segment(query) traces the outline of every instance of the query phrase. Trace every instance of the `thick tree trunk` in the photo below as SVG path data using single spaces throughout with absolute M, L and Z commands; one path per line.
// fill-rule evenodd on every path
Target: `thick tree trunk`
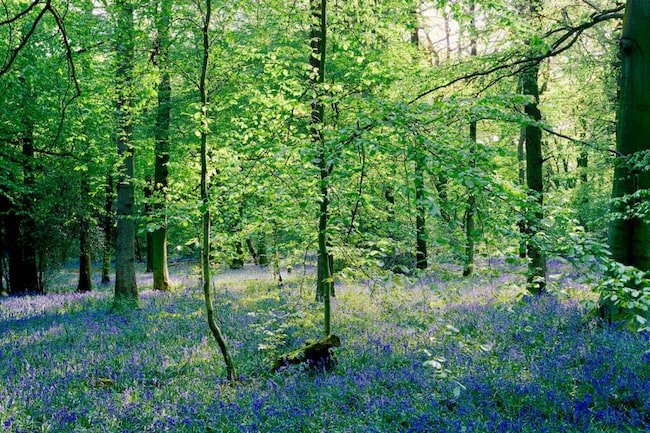
M 157 23 L 158 39 L 160 77 L 161 81 L 158 86 L 158 104 L 155 133 L 156 149 L 155 147 L 154 201 L 153 208 L 159 221 L 152 235 L 152 264 L 154 289 L 166 291 L 171 290 L 171 284 L 169 280 L 167 257 L 167 223 L 166 208 L 169 171 L 170 133 L 171 111 L 171 82 L 168 64 L 169 47 L 170 41 L 169 29 L 171 20 L 171 0 L 161 0 Z
M 529 259 L 527 280 L 529 291 L 534 294 L 539 294 L 545 291 L 546 275 L 546 261 L 545 254 L 541 246 L 533 239 L 539 230 L 539 224 L 543 217 L 543 169 L 542 146 L 542 131 L 537 124 L 532 123 L 526 126 L 525 152 L 526 156 L 526 178 L 528 190 L 533 208 L 528 211 L 526 226 L 526 231 L 528 239 L 527 246 L 527 255 Z M 538 107 L 539 95 L 538 82 L 538 67 L 534 66 L 524 72 L 521 76 L 523 93 L 534 99 L 525 106 L 525 113 L 535 122 L 539 122 L 541 118 L 541 113 Z
M 620 43 L 621 55 L 621 64 L 617 118 L 617 149 L 619 156 L 615 168 L 613 184 L 612 197 L 616 199 L 650 188 L 650 172 L 644 167 L 633 166 L 632 159 L 636 157 L 642 158 L 650 149 L 650 111 L 647 104 L 650 99 L 650 34 L 650 2 L 643 0 L 628 0 L 626 8 L 623 33 Z M 650 270 L 650 225 L 647 218 L 632 217 L 612 219 L 610 223 L 608 240 L 613 259 L 626 265 L 634 266 L 645 271 Z M 614 201 L 611 212 L 625 214 L 640 204 L 639 200 L 625 201 Z
M 34 178 L 34 165 L 33 124 L 28 117 L 24 122 L 24 130 L 21 138 L 23 162 L 23 176 L 24 196 L 21 204 L 10 209 L 6 217 L 6 234 L 9 247 L 9 294 L 43 293 L 43 288 L 40 283 L 37 262 L 34 233 L 36 227 L 32 217 L 33 211 L 31 201 Z
M 133 182 L 135 173 L 134 152 L 132 140 L 131 87 L 132 87 L 134 54 L 133 7 L 129 0 L 118 0 L 116 4 L 118 9 L 116 44 L 117 58 L 117 95 L 116 106 L 118 130 L 117 135 L 117 148 L 120 165 L 117 188 L 117 210 L 116 269 L 114 299 L 114 309 L 132 309 L 138 307 L 138 294 L 135 273 L 135 247 L 134 243 L 136 230 L 134 207 L 134 186 Z
M 203 54 L 199 85 L 201 112 L 200 139 L 201 177 L 201 199 L 203 211 L 202 216 L 202 227 L 203 225 L 201 259 L 204 297 L 207 313 L 208 326 L 219 347 L 223 357 L 226 368 L 226 376 L 231 382 L 236 379 L 235 367 L 224 336 L 214 317 L 214 310 L 210 292 L 210 278 L 211 274 L 210 265 L 210 220 L 211 216 L 208 189 L 208 183 L 207 138 L 209 127 L 207 119 L 208 109 L 208 99 L 207 78 L 210 50 L 209 31 L 212 9 L 212 0 L 206 0 L 206 6 L 202 32 Z

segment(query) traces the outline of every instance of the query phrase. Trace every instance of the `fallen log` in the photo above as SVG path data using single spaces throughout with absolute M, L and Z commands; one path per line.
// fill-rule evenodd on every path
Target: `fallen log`
M 278 372 L 283 370 L 292 365 L 304 364 L 308 370 L 321 370 L 330 371 L 336 364 L 336 359 L 332 347 L 340 347 L 341 343 L 338 336 L 332 334 L 316 342 L 306 343 L 303 347 L 288 353 L 282 355 L 273 362 L 271 372 Z

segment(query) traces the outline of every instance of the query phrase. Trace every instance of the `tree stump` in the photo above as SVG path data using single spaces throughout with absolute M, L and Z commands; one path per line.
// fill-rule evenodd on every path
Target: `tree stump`
M 271 372 L 279 372 L 291 365 L 295 365 L 304 364 L 307 369 L 315 371 L 320 370 L 330 371 L 336 364 L 336 359 L 332 347 L 341 347 L 340 338 L 332 334 L 316 342 L 307 343 L 301 348 L 282 355 L 273 362 Z

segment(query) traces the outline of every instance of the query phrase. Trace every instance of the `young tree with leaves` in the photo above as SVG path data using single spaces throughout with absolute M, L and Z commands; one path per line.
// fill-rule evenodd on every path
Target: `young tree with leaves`
M 309 61 L 311 68 L 311 80 L 314 94 L 311 106 L 311 119 L 310 123 L 312 143 L 316 148 L 316 155 L 315 162 L 319 172 L 319 197 L 318 252 L 317 287 L 317 297 L 323 301 L 324 309 L 324 333 L 327 337 L 331 332 L 331 298 L 334 284 L 331 266 L 332 262 L 328 249 L 328 232 L 330 175 L 333 168 L 331 157 L 324 135 L 325 118 L 324 93 L 326 59 L 327 23 L 327 0 L 312 0 L 310 3 L 312 20 L 310 38 L 311 53 Z
M 210 221 L 211 215 L 210 209 L 208 167 L 208 134 L 209 130 L 208 113 L 209 108 L 208 87 L 208 76 L 210 53 L 210 25 L 212 13 L 212 0 L 206 0 L 201 32 L 202 38 L 202 59 L 199 83 L 200 105 L 200 118 L 201 122 L 199 126 L 201 167 L 200 182 L 202 217 L 202 246 L 201 257 L 203 285 L 203 289 L 209 327 L 221 351 L 226 367 L 226 373 L 228 380 L 232 381 L 236 379 L 235 368 L 224 336 L 215 319 L 213 305 L 210 292 L 211 271 L 210 267 L 211 239 Z

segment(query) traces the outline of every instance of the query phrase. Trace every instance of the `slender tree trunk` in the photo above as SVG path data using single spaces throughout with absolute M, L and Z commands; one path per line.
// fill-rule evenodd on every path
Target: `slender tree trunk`
M 476 201 L 476 197 L 471 187 L 469 187 L 468 192 L 467 207 L 465 217 L 465 234 L 466 238 L 465 253 L 465 263 L 463 273 L 465 277 L 472 275 L 474 266 L 474 244 Z M 477 122 L 473 119 L 470 123 L 470 146 L 472 146 L 470 153 L 470 165 L 473 169 L 475 165 L 475 159 L 477 127 Z
M 317 148 L 316 164 L 319 171 L 319 203 L 318 248 L 317 299 L 322 299 L 324 308 L 324 333 L 327 337 L 331 332 L 331 297 L 334 285 L 331 266 L 332 261 L 328 249 L 328 237 L 327 232 L 329 213 L 329 178 L 332 168 L 329 162 L 328 151 L 323 136 L 325 110 L 322 101 L 323 86 L 325 82 L 326 36 L 327 18 L 326 14 L 327 4 L 326 0 L 311 0 L 312 22 L 310 46 L 311 46 L 310 64 L 312 71 L 312 84 L 315 94 L 312 104 L 311 119 L 310 123 L 312 142 Z
M 577 165 L 579 177 L 579 184 L 583 185 L 588 183 L 589 179 L 588 178 L 588 153 L 586 150 L 582 150 L 579 155 L 577 159 Z
M 133 7 L 129 0 L 118 0 L 116 4 L 118 9 L 116 43 L 117 65 L 117 95 L 116 106 L 118 130 L 117 134 L 117 148 L 120 165 L 117 188 L 117 210 L 116 269 L 114 299 L 114 309 L 133 309 L 138 307 L 139 300 L 135 275 L 135 246 L 134 191 L 133 179 L 135 174 L 134 153 L 132 138 L 131 89 L 133 85 L 134 47 Z
M 415 161 L 414 181 L 415 191 L 416 217 L 416 269 L 426 269 L 428 266 L 427 239 L 426 220 L 426 214 L 427 210 L 426 203 L 424 179 L 425 165 L 423 158 L 419 151 L 416 148 L 414 157 Z
M 650 34 L 650 3 L 646 0 L 628 0 L 626 8 L 622 38 L 620 39 L 621 61 L 617 118 L 617 148 L 618 156 L 615 167 L 612 192 L 613 202 L 611 212 L 628 214 L 630 217 L 612 219 L 609 225 L 608 243 L 614 260 L 646 271 L 650 271 L 650 225 L 645 218 L 632 217 L 633 208 L 642 204 L 639 200 L 620 201 L 616 200 L 642 190 L 650 189 L 650 171 L 633 165 L 631 159 L 636 157 L 643 158 L 650 149 L 650 111 L 647 104 L 650 99 Z
M 146 257 L 146 262 L 145 273 L 153 273 L 153 258 L 154 254 L 153 239 L 153 235 L 151 231 L 146 227 L 146 243 L 145 247 Z M 148 175 L 145 183 L 144 192 L 145 203 L 144 208 L 144 212 L 148 217 L 152 217 L 152 206 L 151 202 L 153 198 L 153 187 L 151 178 Z
M 424 181 L 425 177 L 426 166 L 422 150 L 418 146 L 415 142 L 412 149 L 412 158 L 414 162 L 414 181 L 415 195 L 416 217 L 416 269 L 426 269 L 428 265 L 426 218 L 427 213 L 425 183 Z M 414 23 L 414 29 L 411 35 L 411 43 L 419 48 L 419 34 L 420 26 L 418 22 L 418 17 L 419 11 L 413 11 Z
M 526 127 L 522 126 L 520 130 L 520 134 L 518 142 L 517 152 L 518 156 L 518 175 L 519 183 L 522 187 L 526 185 L 526 155 L 525 151 L 526 133 Z M 522 260 L 527 257 L 527 243 L 526 238 L 527 234 L 526 227 L 526 220 L 521 216 L 517 222 L 517 226 L 521 235 L 521 239 L 519 243 L 519 256 Z
M 101 283 L 106 284 L 110 282 L 110 268 L 113 245 L 113 183 L 112 176 L 108 174 L 105 190 L 106 198 L 105 198 L 103 223 L 104 241 L 102 251 L 102 272 Z
M 465 252 L 465 263 L 463 273 L 465 277 L 472 275 L 474 267 L 474 248 L 476 201 L 475 193 L 473 187 L 468 187 L 468 192 L 467 205 L 465 217 L 465 235 L 466 239 Z M 476 120 L 471 120 L 469 127 L 470 153 L 470 160 L 469 164 L 472 172 L 476 165 L 477 128 L 477 124 Z M 473 0 L 470 5 L 470 13 L 471 17 L 470 26 L 470 54 L 473 58 L 477 56 L 477 48 L 476 35 L 477 31 L 475 21 L 476 5 Z
M 152 254 L 153 281 L 154 289 L 166 291 L 171 290 L 171 284 L 169 280 L 167 253 L 167 216 L 165 211 L 168 198 L 167 193 L 168 186 L 170 141 L 171 106 L 171 84 L 168 55 L 169 55 L 171 11 L 172 0 L 160 0 L 160 8 L 158 13 L 157 30 L 157 43 L 159 51 L 158 62 L 160 70 L 160 82 L 158 86 L 158 104 L 155 133 L 156 149 L 155 147 L 154 201 L 153 208 L 159 222 L 152 234 L 153 249 Z
M 201 109 L 200 142 L 201 174 L 201 199 L 203 212 L 202 217 L 202 227 L 203 225 L 201 259 L 202 267 L 203 289 L 209 327 L 221 351 L 226 367 L 226 373 L 228 380 L 232 381 L 236 379 L 234 364 L 229 351 L 227 343 L 215 318 L 213 304 L 211 299 L 210 288 L 211 273 L 210 266 L 210 220 L 211 216 L 208 189 L 208 182 L 207 139 L 209 127 L 207 120 L 208 112 L 208 100 L 207 77 L 209 61 L 210 47 L 209 34 L 212 9 L 212 0 L 206 0 L 205 14 L 202 31 L 203 55 L 199 86 Z
M 90 247 L 90 241 L 89 237 L 90 231 L 90 222 L 87 214 L 88 210 L 85 205 L 84 208 L 80 210 L 79 221 L 80 228 L 79 237 L 79 277 L 77 289 L 78 292 L 86 292 L 92 290 L 92 273 Z M 83 197 L 82 202 L 86 203 L 89 192 L 89 186 L 86 178 L 82 178 L 81 183 L 81 192 Z
M 254 264 L 256 265 L 260 265 L 257 253 L 255 249 L 251 239 L 247 237 L 246 241 L 246 244 L 249 251 L 253 259 Z

